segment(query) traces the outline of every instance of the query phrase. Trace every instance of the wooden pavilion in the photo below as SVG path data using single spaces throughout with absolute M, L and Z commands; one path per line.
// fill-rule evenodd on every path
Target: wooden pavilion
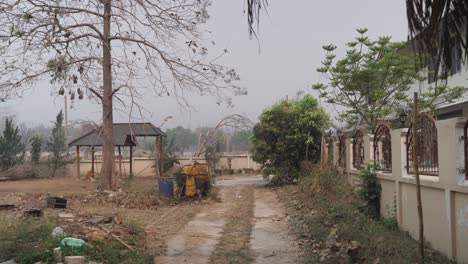
M 122 160 L 121 147 L 129 147 L 130 151 L 129 175 L 133 177 L 133 147 L 137 145 L 136 137 L 155 137 L 155 151 L 160 155 L 155 155 L 158 163 L 159 175 L 162 175 L 163 158 L 162 139 L 167 135 L 157 127 L 150 123 L 113 123 L 113 140 L 114 146 L 118 148 L 119 158 L 119 174 L 121 174 L 122 168 Z M 102 147 L 103 143 L 101 136 L 101 126 L 75 139 L 68 144 L 69 147 L 76 146 L 76 155 L 77 159 L 76 166 L 76 173 L 78 178 L 80 175 L 80 147 L 87 147 L 91 149 L 92 157 L 91 171 L 94 176 L 95 170 L 95 147 Z

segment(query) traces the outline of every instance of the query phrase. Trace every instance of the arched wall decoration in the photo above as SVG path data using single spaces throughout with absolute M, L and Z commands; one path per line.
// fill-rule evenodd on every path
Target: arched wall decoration
M 346 137 L 347 136 L 343 135 L 339 137 L 338 148 L 339 157 L 338 158 L 338 165 L 343 168 L 346 168 Z
M 358 169 L 362 168 L 364 161 L 364 135 L 363 131 L 359 129 L 355 133 L 353 137 L 353 164 L 354 168 Z
M 438 161 L 438 147 L 437 130 L 434 118 L 426 113 L 422 113 L 418 115 L 418 121 L 419 127 L 416 132 L 419 139 L 419 147 L 416 153 L 419 163 L 419 174 L 438 176 L 439 172 Z M 413 123 L 410 124 L 406 140 L 407 152 L 407 174 L 415 174 L 413 158 L 413 148 L 414 130 Z
M 391 137 L 391 127 L 387 124 L 384 123 L 379 125 L 376 129 L 374 133 L 374 140 L 373 144 L 374 150 L 374 161 L 380 170 L 385 171 L 391 172 L 392 168 L 392 160 Z

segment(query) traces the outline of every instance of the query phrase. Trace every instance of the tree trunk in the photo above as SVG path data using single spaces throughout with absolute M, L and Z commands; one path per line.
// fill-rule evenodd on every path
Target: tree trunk
M 420 263 L 424 263 L 425 259 L 424 252 L 424 226 L 422 205 L 421 194 L 421 190 L 419 170 L 419 164 L 418 153 L 420 146 L 418 130 L 419 128 L 419 122 L 418 117 L 419 113 L 418 104 L 418 97 L 417 93 L 414 93 L 414 105 L 413 128 L 413 163 L 416 181 L 417 206 L 418 213 L 419 227 L 419 245 Z
M 114 156 L 113 133 L 113 116 L 112 93 L 112 80 L 111 57 L 110 29 L 111 17 L 111 0 L 104 0 L 103 38 L 103 92 L 102 101 L 103 119 L 102 134 L 103 142 L 101 179 L 99 189 L 108 189 L 112 188 L 112 180 L 114 169 Z

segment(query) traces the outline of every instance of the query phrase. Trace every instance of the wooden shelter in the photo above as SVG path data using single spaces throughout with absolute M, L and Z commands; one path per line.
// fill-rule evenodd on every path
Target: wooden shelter
M 157 167 L 159 175 L 162 175 L 163 158 L 162 139 L 167 135 L 157 127 L 150 123 L 113 123 L 113 140 L 114 146 L 118 148 L 119 157 L 119 171 L 121 174 L 122 166 L 122 162 L 121 147 L 129 147 L 130 151 L 130 162 L 129 173 L 131 177 L 133 174 L 133 159 L 132 155 L 133 151 L 133 147 L 137 145 L 136 137 L 155 137 L 155 150 L 159 155 L 156 156 L 158 166 Z M 68 144 L 69 147 L 76 146 L 76 152 L 77 161 L 76 166 L 76 173 L 79 178 L 80 172 L 80 147 L 91 147 L 92 157 L 91 173 L 95 174 L 95 147 L 102 147 L 103 143 L 101 135 L 101 126 L 75 139 Z

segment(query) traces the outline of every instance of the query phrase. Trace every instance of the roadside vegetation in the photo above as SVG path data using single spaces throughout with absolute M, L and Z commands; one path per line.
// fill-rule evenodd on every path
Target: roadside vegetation
M 55 263 L 59 262 L 54 255 L 53 249 L 60 246 L 60 242 L 64 237 L 63 235 L 53 236 L 52 233 L 55 227 L 60 226 L 60 222 L 56 219 L 44 217 L 40 218 L 14 218 L 10 215 L 0 215 L 0 262 L 6 261 L 14 259 L 16 263 L 23 264 L 31 264 L 39 262 L 48 263 Z M 87 245 L 85 246 L 84 255 L 90 261 L 94 261 L 106 263 L 152 263 L 152 256 L 141 250 L 144 240 L 144 233 L 142 229 L 133 222 L 129 222 L 128 225 L 124 224 L 122 230 L 121 235 L 134 246 L 135 251 L 130 250 L 121 243 L 110 237 L 103 236 L 103 239 L 86 240 Z M 77 225 L 70 225 L 66 233 L 69 237 L 75 235 L 73 232 L 81 233 L 83 230 L 71 230 Z
M 395 218 L 386 219 L 375 216 L 375 204 L 366 202 L 362 198 L 363 189 L 356 189 L 352 186 L 341 176 L 331 169 L 321 169 L 317 167 L 308 173 L 304 172 L 300 183 L 296 185 L 290 185 L 277 189 L 280 198 L 286 205 L 290 218 L 290 224 L 293 231 L 302 242 L 305 248 L 305 263 L 415 263 L 419 262 L 418 242 L 411 238 L 408 233 L 400 231 Z M 426 263 L 452 263 L 448 259 L 426 245 Z M 371 190 L 376 187 L 371 183 L 368 193 L 376 193 Z M 373 198 L 373 195 L 367 196 Z
M 253 133 L 251 137 L 253 160 L 262 165 L 264 177 L 273 175 L 272 184 L 280 184 L 292 182 L 298 178 L 300 173 L 299 168 L 302 161 L 318 161 L 320 158 L 320 147 L 322 136 L 322 131 L 328 127 L 329 123 L 329 116 L 319 104 L 318 100 L 310 95 L 299 96 L 298 98 L 290 100 L 283 100 L 263 110 L 259 118 L 259 123 L 254 126 Z

